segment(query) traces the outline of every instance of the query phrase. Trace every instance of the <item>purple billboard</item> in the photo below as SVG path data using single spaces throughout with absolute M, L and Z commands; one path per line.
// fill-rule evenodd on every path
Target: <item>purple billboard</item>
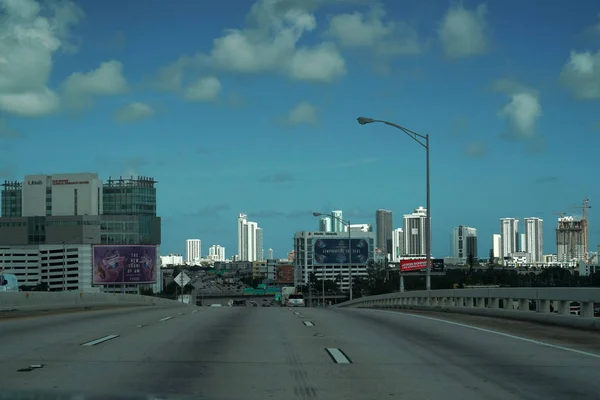
M 127 245 L 118 246 L 104 245 L 93 246 L 93 272 L 92 284 L 96 285 L 125 283 L 129 284 L 136 283 L 152 283 L 156 282 L 156 246 L 146 245 L 131 246 Z

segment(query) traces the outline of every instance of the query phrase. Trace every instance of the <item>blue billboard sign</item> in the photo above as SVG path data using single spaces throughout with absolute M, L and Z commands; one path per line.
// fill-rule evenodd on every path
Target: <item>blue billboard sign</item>
M 349 239 L 329 238 L 327 239 L 315 239 L 313 252 L 314 256 L 314 263 L 319 265 L 328 264 L 349 264 Z M 369 244 L 367 239 L 351 239 L 351 259 L 352 264 L 365 264 L 369 258 Z

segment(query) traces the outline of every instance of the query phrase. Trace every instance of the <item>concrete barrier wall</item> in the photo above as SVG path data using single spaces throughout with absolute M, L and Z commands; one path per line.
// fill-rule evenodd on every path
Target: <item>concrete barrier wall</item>
M 594 303 L 600 303 L 600 288 L 486 288 L 484 289 L 462 289 L 423 291 L 413 291 L 364 297 L 338 304 L 336 307 L 411 309 L 454 312 L 468 314 L 525 320 L 549 324 L 588 329 L 600 330 L 600 318 L 594 318 Z M 580 302 L 580 315 L 572 315 L 570 308 L 572 302 Z M 530 309 L 531 303 L 535 303 L 534 310 Z
M 186 304 L 172 300 L 149 296 L 145 296 L 134 294 L 100 293 L 87 293 L 71 291 L 66 291 L 62 292 L 0 292 L 0 312 L 13 311 L 25 311 L 48 310 L 71 309 L 93 307 L 128 306 L 155 305 L 177 305 L 186 306 Z

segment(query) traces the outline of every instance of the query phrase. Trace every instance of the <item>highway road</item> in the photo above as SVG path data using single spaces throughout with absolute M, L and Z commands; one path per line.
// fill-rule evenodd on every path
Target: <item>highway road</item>
M 597 399 L 600 392 L 600 341 L 597 333 L 486 318 L 438 313 L 403 313 L 392 311 L 345 309 L 234 307 L 157 307 L 147 306 L 0 320 L 0 392 L 10 390 L 23 396 L 29 393 L 99 395 L 118 398 L 143 395 L 176 398 L 235 399 L 412 399 L 498 399 Z

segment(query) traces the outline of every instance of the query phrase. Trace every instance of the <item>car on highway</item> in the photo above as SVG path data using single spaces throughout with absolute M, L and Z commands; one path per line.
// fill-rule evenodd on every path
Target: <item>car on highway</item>
M 233 300 L 232 305 L 232 307 L 244 307 L 248 304 L 246 304 L 246 300 Z
M 304 307 L 306 306 L 304 298 L 302 294 L 290 294 L 287 299 L 286 306 L 291 307 Z

